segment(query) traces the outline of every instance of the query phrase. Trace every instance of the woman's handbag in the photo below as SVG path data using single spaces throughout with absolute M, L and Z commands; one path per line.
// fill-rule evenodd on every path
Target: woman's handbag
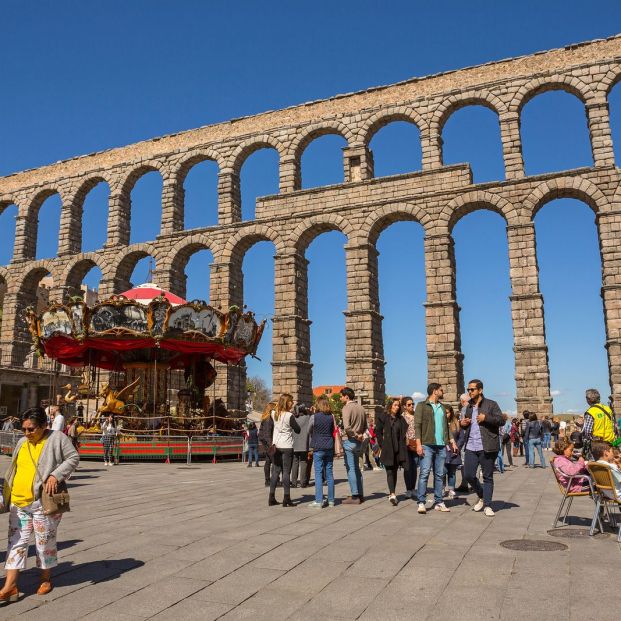
M 343 445 L 339 427 L 336 422 L 333 416 L 334 424 L 333 436 L 334 440 L 334 456 L 339 457 L 343 455 Z
M 61 514 L 70 511 L 70 499 L 67 487 L 65 481 L 58 483 L 56 492 L 49 494 L 45 489 L 45 481 L 43 484 L 40 499 L 41 506 L 45 515 L 50 515 Z M 41 474 L 38 469 L 38 465 L 32 456 L 28 445 L 28 451 L 35 468 L 36 472 L 42 480 Z
M 69 493 L 65 482 L 63 481 L 57 485 L 57 491 L 52 494 L 48 494 L 44 487 L 42 491 L 40 501 L 45 515 L 52 515 L 64 513 L 70 511 L 69 497 Z

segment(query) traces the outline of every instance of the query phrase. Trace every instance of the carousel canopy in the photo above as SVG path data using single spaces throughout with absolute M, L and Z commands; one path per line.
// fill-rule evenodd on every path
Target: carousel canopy
M 170 292 L 164 290 L 152 283 L 145 283 L 122 293 L 120 295 L 128 299 L 137 301 L 143 304 L 147 305 L 155 299 L 162 296 L 170 302 L 172 306 L 177 306 L 186 303 L 186 300 Z
M 124 295 L 114 296 L 89 308 L 82 300 L 61 304 L 52 304 L 38 315 L 29 308 L 29 326 L 38 352 L 69 366 L 91 365 L 112 370 L 121 370 L 128 364 L 140 362 L 151 363 L 165 363 L 174 368 L 183 368 L 202 360 L 215 360 L 226 363 L 239 363 L 246 355 L 255 353 L 262 334 L 265 322 L 258 326 L 252 312 L 242 313 L 239 308 L 233 307 L 225 313 L 200 301 L 188 302 L 150 284 L 130 290 L 128 294 L 139 292 L 134 299 Z M 162 294 L 149 298 L 155 290 Z

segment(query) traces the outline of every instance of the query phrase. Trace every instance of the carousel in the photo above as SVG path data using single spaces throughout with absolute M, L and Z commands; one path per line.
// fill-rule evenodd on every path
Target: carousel
M 81 381 L 63 387 L 62 404 L 83 411 L 83 423 L 88 433 L 98 433 L 101 418 L 112 413 L 121 422 L 124 438 L 138 438 L 146 434 L 166 436 L 219 435 L 235 430 L 243 420 L 229 416 L 222 402 L 213 392 L 217 364 L 237 365 L 248 355 L 254 356 L 266 322 L 257 325 L 254 314 L 233 306 L 226 313 L 199 300 L 189 302 L 148 282 L 89 307 L 78 297 L 64 304 L 53 303 L 39 313 L 29 308 L 27 313 L 29 327 L 37 353 L 77 370 Z

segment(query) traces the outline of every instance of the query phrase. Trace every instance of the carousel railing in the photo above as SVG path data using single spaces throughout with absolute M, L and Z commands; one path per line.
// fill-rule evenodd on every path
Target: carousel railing
M 0 454 L 7 455 L 12 455 L 15 446 L 20 437 L 22 437 L 22 433 L 18 431 L 0 431 Z
M 147 433 L 135 434 L 122 434 L 115 439 L 113 450 L 116 463 L 123 461 L 148 461 L 161 460 L 169 462 L 176 461 L 184 461 L 188 464 L 192 463 L 192 458 L 200 458 L 207 459 L 215 463 L 221 458 L 236 459 L 242 459 L 244 441 L 241 436 L 237 436 L 218 434 L 194 435 L 170 435 Z M 103 459 L 103 446 L 101 434 L 85 434 L 80 435 L 80 457 L 88 459 Z

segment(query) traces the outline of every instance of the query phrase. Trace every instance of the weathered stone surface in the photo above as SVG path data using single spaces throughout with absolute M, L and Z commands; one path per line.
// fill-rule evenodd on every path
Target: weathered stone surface
M 308 317 L 306 249 L 317 234 L 336 229 L 347 235 L 346 376 L 371 413 L 382 404 L 385 382 L 375 243 L 383 228 L 398 220 L 417 220 L 425 229 L 427 305 L 426 316 L 429 379 L 444 383 L 447 397 L 454 400 L 463 389 L 463 369 L 451 231 L 458 219 L 479 208 L 492 209 L 505 217 L 508 231 L 518 410 L 529 407 L 543 414 L 552 411 L 544 319 L 544 301 L 540 294 L 533 217 L 545 202 L 560 197 L 574 197 L 587 203 L 597 215 L 603 267 L 603 296 L 611 387 L 614 399 L 621 399 L 621 254 L 617 244 L 621 226 L 621 172 L 615 167 L 607 102 L 608 92 L 621 76 L 621 36 L 381 87 L 210 126 L 17 173 L 0 179 L 0 210 L 12 203 L 18 207 L 14 256 L 11 264 L 0 269 L 0 279 L 7 283 L 0 347 L 18 362 L 28 350 L 28 336 L 17 313 L 32 301 L 38 280 L 51 271 L 57 299 L 76 287 L 90 268 L 97 265 L 103 273 L 101 292 L 105 296 L 126 289 L 135 263 L 147 254 L 155 258 L 157 283 L 179 294 L 185 294 L 184 268 L 191 254 L 206 247 L 214 256 L 211 278 L 211 302 L 222 307 L 243 303 L 243 254 L 257 241 L 270 240 L 275 246 L 275 311 L 273 337 L 273 383 L 275 392 L 291 392 L 298 400 L 309 401 L 311 393 L 310 334 Z M 520 136 L 520 111 L 533 96 L 552 89 L 565 89 L 585 103 L 594 166 L 539 176 L 525 177 Z M 474 185 L 468 165 L 444 166 L 442 154 L 442 129 L 449 116 L 461 106 L 482 103 L 498 113 L 505 168 L 505 181 Z M 409 120 L 421 130 L 422 172 L 375 179 L 370 141 L 377 129 L 394 120 Z M 184 231 L 184 181 L 191 167 L 206 158 L 218 163 L 218 226 Z M 278 150 L 280 165 L 280 194 L 257 199 L 255 221 L 242 222 L 239 173 L 245 158 L 263 146 Z M 301 191 L 301 156 L 309 142 L 326 133 L 338 133 L 348 141 L 343 153 L 344 184 Z M 131 190 L 139 177 L 149 171 L 159 171 L 163 180 L 160 236 L 150 242 L 130 245 Z M 110 188 L 107 244 L 97 252 L 81 253 L 83 203 L 87 192 L 103 179 Z M 60 194 L 62 207 L 58 258 L 35 261 L 38 212 L 43 201 L 54 192 Z M 242 407 L 245 368 L 220 369 L 217 390 L 232 410 Z

